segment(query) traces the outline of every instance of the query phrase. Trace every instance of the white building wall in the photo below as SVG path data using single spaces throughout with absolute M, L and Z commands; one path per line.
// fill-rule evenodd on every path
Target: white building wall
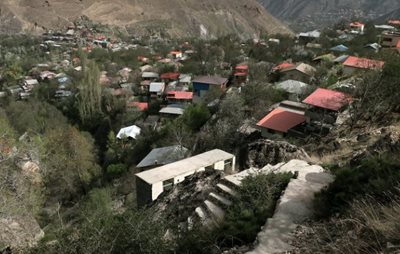
M 163 182 L 158 182 L 160 183 L 156 183 L 152 185 L 152 199 L 153 201 L 157 199 L 159 195 L 163 192 L 164 188 L 163 190 Z
M 225 162 L 223 161 L 221 161 L 214 164 L 214 169 L 217 170 L 222 170 L 222 172 L 225 168 Z

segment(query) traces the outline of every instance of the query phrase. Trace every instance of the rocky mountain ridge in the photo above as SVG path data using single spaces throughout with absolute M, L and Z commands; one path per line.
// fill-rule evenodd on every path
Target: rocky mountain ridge
M 354 18 L 358 18 L 364 20 L 373 20 L 392 11 L 397 8 L 400 8 L 400 2 L 395 0 L 383 0 L 379 1 L 373 0 L 360 0 L 356 1 L 346 0 L 338 0 L 334 1 L 324 0 L 317 0 L 313 1 L 305 0 L 283 0 L 279 1 L 273 0 L 258 0 L 274 16 L 288 23 L 293 29 L 298 30 L 310 29 L 323 27 L 327 25 L 334 24 L 342 19 L 349 20 Z
M 191 1 L 172 0 L 168 1 L 158 0 L 145 1 L 120 0 L 105 1 L 89 0 L 50 0 L 46 1 L 38 0 L 5 0 L 0 2 L 0 32 L 16 33 L 21 31 L 36 32 L 66 26 L 81 16 L 85 16 L 94 21 L 109 25 L 120 27 L 140 33 L 152 34 L 163 30 L 172 37 L 191 36 L 216 37 L 222 35 L 234 33 L 249 38 L 257 37 L 260 32 L 291 34 L 288 28 L 270 14 L 255 0 L 249 0 L 245 2 L 237 0 L 229 1 L 213 0 Z

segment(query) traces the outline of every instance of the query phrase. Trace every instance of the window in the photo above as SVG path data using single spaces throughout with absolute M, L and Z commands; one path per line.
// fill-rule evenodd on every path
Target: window
M 174 179 L 168 179 L 170 180 L 163 181 L 163 186 L 164 190 L 171 190 L 173 187 L 174 183 Z

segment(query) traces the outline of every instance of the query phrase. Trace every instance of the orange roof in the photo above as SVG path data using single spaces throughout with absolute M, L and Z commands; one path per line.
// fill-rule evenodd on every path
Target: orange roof
M 384 65 L 384 63 L 383 61 L 373 60 L 365 58 L 360 58 L 352 56 L 349 56 L 343 64 L 345 66 L 357 68 L 366 69 L 382 69 Z
M 343 107 L 351 102 L 352 100 L 351 96 L 348 95 L 341 92 L 336 91 L 327 89 L 319 88 L 306 98 L 303 102 L 304 103 L 317 107 L 331 110 L 336 111 L 340 110 Z
M 352 22 L 351 24 L 350 22 L 350 27 L 362 27 L 366 25 L 360 22 Z
M 295 65 L 291 63 L 284 62 L 284 63 L 278 65 L 272 68 L 274 69 L 271 70 L 275 71 L 278 71 L 289 68 L 294 67 Z
M 399 40 L 396 46 L 396 48 L 400 49 L 400 40 Z
M 186 100 L 190 100 L 193 99 L 193 93 L 191 92 L 174 91 L 173 91 L 169 91 L 168 94 L 168 99 Z
M 293 128 L 298 125 L 304 123 L 306 120 L 305 116 L 303 115 L 292 112 L 287 111 L 283 110 L 285 109 L 277 108 L 264 117 L 264 118 L 257 123 L 257 126 L 266 128 L 281 132 L 287 133 L 289 129 Z
M 136 107 L 140 109 L 140 111 L 144 111 L 148 109 L 148 103 L 146 102 L 129 102 L 128 104 L 127 102 L 127 107 Z
M 179 78 L 180 74 L 180 73 L 171 72 L 169 73 L 165 73 L 161 74 L 160 78 L 162 79 L 177 80 Z
M 172 50 L 174 51 L 170 51 L 170 55 L 174 55 L 172 56 L 176 55 L 180 55 L 183 53 L 181 51 L 177 50 Z

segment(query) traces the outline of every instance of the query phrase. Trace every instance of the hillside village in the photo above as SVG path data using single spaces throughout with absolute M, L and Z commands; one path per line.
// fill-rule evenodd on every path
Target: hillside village
M 133 36 L 112 34 L 107 28 L 83 18 L 59 31 L 48 31 L 38 38 L 26 35 L 6 36 L 0 41 L 0 127 L 0 164 L 9 170 L 0 177 L 3 203 L 15 203 L 17 214 L 12 206 L 7 209 L 0 208 L 0 225 L 8 230 L 0 235 L 0 253 L 67 253 L 66 246 L 76 249 L 70 253 L 158 253 L 304 253 L 318 253 L 309 246 L 312 232 L 315 205 L 313 195 L 320 195 L 319 201 L 336 202 L 327 214 L 344 205 L 330 195 L 338 172 L 346 167 L 358 167 L 378 154 L 399 153 L 398 107 L 397 103 L 400 62 L 400 20 L 388 20 L 386 24 L 374 25 L 356 20 L 319 31 L 305 31 L 296 35 L 265 35 L 253 40 L 243 40 L 233 35 L 211 40 L 191 39 L 166 39 L 159 36 Z M 391 242 L 390 248 L 399 249 L 399 239 L 382 238 L 376 244 Z M 125 230 L 121 239 L 109 239 L 118 228 Z M 245 214 L 243 206 L 251 204 L 260 208 Z M 142 221 L 151 222 L 141 228 L 125 227 Z M 26 230 L 34 232 L 21 238 L 15 236 Z M 20 181 L 29 182 L 30 189 L 22 189 Z M 257 201 L 250 191 L 264 193 Z M 107 231 L 107 236 L 93 233 L 99 229 Z M 352 237 L 361 237 L 354 229 Z M 330 248 L 320 242 L 318 248 Z M 274 186 L 268 190 L 259 186 Z M 220 237 L 221 231 L 230 237 Z M 107 246 L 114 240 L 117 246 Z M 157 240 L 150 241 L 149 234 Z

